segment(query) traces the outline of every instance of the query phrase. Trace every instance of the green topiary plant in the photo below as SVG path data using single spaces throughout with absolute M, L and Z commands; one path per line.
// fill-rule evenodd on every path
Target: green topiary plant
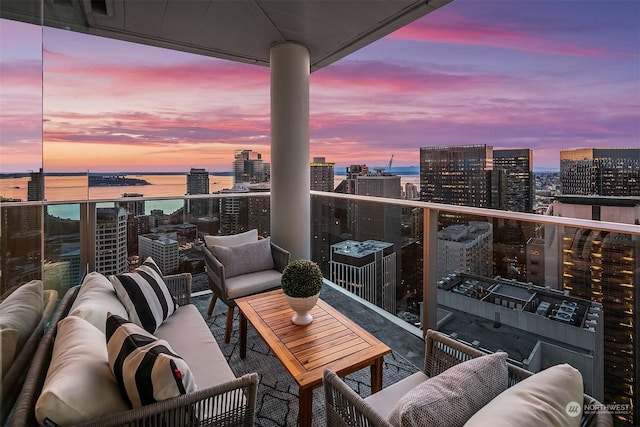
M 281 280 L 283 292 L 290 297 L 305 298 L 310 297 L 319 293 L 323 282 L 323 276 L 321 271 L 317 264 L 310 260 L 300 259 L 290 262 L 284 269 Z

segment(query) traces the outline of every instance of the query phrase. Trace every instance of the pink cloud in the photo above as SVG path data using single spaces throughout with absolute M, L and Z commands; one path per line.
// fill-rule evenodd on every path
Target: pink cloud
M 443 8 L 443 10 L 438 11 L 438 19 L 423 19 L 400 29 L 388 36 L 390 39 L 476 46 L 483 46 L 513 50 L 525 52 L 592 57 L 630 56 L 629 54 L 569 43 L 548 37 L 541 30 L 532 35 L 515 27 L 514 23 L 500 21 L 496 19 L 490 22 L 483 22 L 466 18 Z

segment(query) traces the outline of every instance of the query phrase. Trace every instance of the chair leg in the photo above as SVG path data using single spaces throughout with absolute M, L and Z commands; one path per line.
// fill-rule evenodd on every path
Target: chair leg
M 234 312 L 234 306 L 229 305 L 227 316 L 225 335 L 224 340 L 225 343 L 229 343 L 232 329 L 233 318 Z
M 217 295 L 214 293 L 212 293 L 211 301 L 210 302 L 207 313 L 209 317 L 212 315 L 217 299 Z

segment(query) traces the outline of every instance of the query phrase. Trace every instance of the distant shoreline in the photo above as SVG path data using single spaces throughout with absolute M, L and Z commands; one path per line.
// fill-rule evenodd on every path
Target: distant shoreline
M 80 176 L 103 177 L 130 176 L 185 176 L 189 174 L 189 172 L 106 172 L 102 173 L 84 172 L 51 172 L 49 173 L 45 172 L 43 176 Z M 13 178 L 30 177 L 32 172 L 25 172 L 23 173 L 0 173 L 0 179 L 5 178 Z M 233 176 L 233 171 L 222 171 L 220 172 L 209 172 L 209 175 L 214 176 Z
M 187 176 L 190 172 L 106 172 L 102 173 L 92 172 L 45 172 L 43 176 L 56 176 L 60 177 L 67 176 L 92 176 L 94 177 L 107 176 Z M 420 175 L 420 171 L 418 166 L 404 167 L 391 168 L 391 173 L 395 175 L 414 176 Z M 22 173 L 0 173 L 0 179 L 13 178 L 19 178 L 30 177 L 30 172 Z M 559 173 L 560 171 L 555 169 L 539 168 L 534 168 L 533 172 L 539 174 L 548 174 Z M 213 171 L 209 172 L 209 176 L 233 176 L 233 171 Z M 342 167 L 334 169 L 335 176 L 345 175 L 347 168 Z M 373 170 L 375 168 L 369 168 Z

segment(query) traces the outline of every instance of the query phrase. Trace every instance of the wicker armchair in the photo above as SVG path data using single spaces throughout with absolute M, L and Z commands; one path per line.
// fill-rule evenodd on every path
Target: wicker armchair
M 271 242 L 271 250 L 274 266 L 272 270 L 259 271 L 228 278 L 225 272 L 225 266 L 213 253 L 212 249 L 206 244 L 203 250 L 208 278 L 208 284 L 213 294 L 208 309 L 208 315 L 211 316 L 217 299 L 221 299 L 228 308 L 226 326 L 224 338 L 225 343 L 230 343 L 235 307 L 235 299 L 246 296 L 274 289 L 280 287 L 281 274 L 290 260 L 290 253 L 284 249 Z M 253 230 L 257 239 L 258 239 L 257 230 Z
M 152 404 L 103 417 L 81 425 L 86 426 L 159 426 L 165 425 L 196 426 L 237 426 L 250 427 L 254 425 L 257 390 L 259 378 L 256 373 L 250 373 L 230 381 Z M 17 427 L 36 425 L 35 405 L 43 386 L 51 359 L 57 328 L 57 323 L 66 317 L 81 287 L 76 285 L 67 292 L 52 317 L 51 322 L 38 347 L 21 392 L 15 405 L 11 425 Z M 163 277 L 164 281 L 180 306 L 190 303 L 191 287 L 191 275 L 186 273 Z
M 323 380 L 325 395 L 325 406 L 327 426 L 336 427 L 394 427 L 387 420 L 386 410 L 380 407 L 390 408 L 407 392 L 426 379 L 437 375 L 457 364 L 473 358 L 481 356 L 485 353 L 452 339 L 447 336 L 436 331 L 428 330 L 426 336 L 424 370 L 416 373 L 396 383 L 365 399 L 361 397 L 334 372 L 329 369 L 325 370 Z M 612 427 L 611 415 L 603 410 L 583 415 L 581 426 L 594 427 Z M 533 374 L 533 373 L 508 363 L 508 385 L 511 386 Z M 590 396 L 584 394 L 584 404 L 590 407 L 598 407 L 599 402 Z

